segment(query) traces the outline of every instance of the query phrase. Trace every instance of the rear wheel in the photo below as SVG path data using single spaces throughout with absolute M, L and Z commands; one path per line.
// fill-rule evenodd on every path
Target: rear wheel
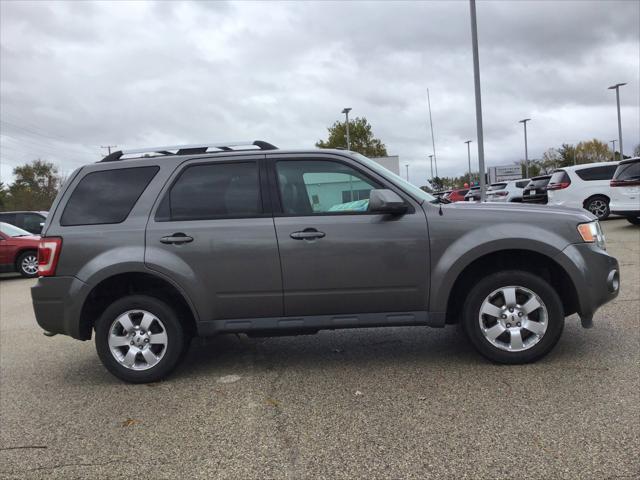
M 609 206 L 609 199 L 603 196 L 596 196 L 589 199 L 585 202 L 584 208 L 589 211 L 596 216 L 600 220 L 607 219 L 610 213 Z
M 98 354 L 105 367 L 115 376 L 125 381 L 133 383 L 145 383 L 160 380 L 171 372 L 179 362 L 188 345 L 188 336 L 174 310 L 164 302 L 154 297 L 143 295 L 132 295 L 117 300 L 106 309 L 96 324 L 95 341 Z
M 529 272 L 513 270 L 491 274 L 479 281 L 467 296 L 463 309 L 463 326 L 471 342 L 482 355 L 495 362 L 510 364 L 526 363 L 534 361 L 545 355 L 552 349 L 559 339 L 564 326 L 564 316 L 562 304 L 557 293 L 545 280 Z
M 626 217 L 626 218 L 628 222 L 634 225 L 640 225 L 640 217 L 634 217 L 628 216 L 630 217 Z
M 16 269 L 23 277 L 32 278 L 37 277 L 38 273 L 38 265 L 37 252 L 33 251 L 29 251 L 21 254 L 18 258 L 16 262 Z

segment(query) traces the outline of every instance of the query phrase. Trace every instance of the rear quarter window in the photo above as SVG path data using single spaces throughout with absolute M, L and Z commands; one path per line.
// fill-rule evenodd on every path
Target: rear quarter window
M 636 180 L 640 179 L 640 160 L 632 162 L 620 164 L 617 169 L 613 178 L 616 180 Z
M 607 180 L 611 180 L 617 168 L 616 164 L 608 165 L 596 167 L 587 168 L 576 170 L 576 174 L 583 180 L 588 181 Z
M 104 170 L 90 173 L 82 178 L 72 193 L 64 209 L 60 222 L 60 226 L 67 226 L 121 223 L 126 219 L 135 204 L 150 182 L 159 170 L 159 166 L 150 166 L 146 167 L 140 167 Z

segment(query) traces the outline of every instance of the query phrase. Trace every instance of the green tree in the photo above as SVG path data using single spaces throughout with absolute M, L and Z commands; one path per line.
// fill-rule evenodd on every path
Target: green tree
M 375 157 L 388 156 L 386 147 L 382 141 L 374 136 L 371 126 L 365 118 L 356 117 L 355 119 L 349 121 L 349 126 L 350 146 L 352 151 L 356 152 L 369 157 Z M 328 130 L 329 135 L 326 141 L 320 140 L 316 143 L 316 147 L 323 148 L 347 148 L 346 133 L 346 122 L 340 122 L 336 121 Z
M 611 153 L 607 144 L 596 139 L 581 142 L 576 146 L 575 151 L 576 159 L 578 164 L 584 164 L 589 163 L 611 161 Z
M 7 200 L 7 196 L 8 196 L 6 188 L 3 182 L 0 181 L 0 211 L 5 209 L 6 202 Z
M 633 156 L 636 157 L 640 157 L 640 144 L 639 144 L 637 145 L 636 145 L 633 151 Z
M 60 186 L 61 179 L 56 166 L 52 163 L 38 159 L 27 164 L 14 168 L 15 181 L 9 186 L 5 200 L 4 199 L 6 209 L 13 210 L 48 210 L 54 200 Z

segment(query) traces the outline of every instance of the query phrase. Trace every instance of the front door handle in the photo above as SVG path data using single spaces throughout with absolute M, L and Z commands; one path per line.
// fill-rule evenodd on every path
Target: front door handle
M 317 230 L 313 228 L 306 228 L 308 229 L 291 233 L 290 236 L 292 239 L 299 240 L 313 240 L 325 237 L 326 234 Z
M 193 241 L 193 237 L 187 235 L 181 232 L 173 234 L 169 236 L 165 236 L 160 239 L 160 242 L 164 244 L 174 244 L 179 245 L 192 242 Z

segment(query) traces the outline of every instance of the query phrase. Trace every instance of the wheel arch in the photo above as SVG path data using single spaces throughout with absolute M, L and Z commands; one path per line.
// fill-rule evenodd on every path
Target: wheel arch
M 506 249 L 492 252 L 477 258 L 464 267 L 455 280 L 449 292 L 447 303 L 446 318 L 446 324 L 458 323 L 465 297 L 470 288 L 486 275 L 505 270 L 523 270 L 534 274 L 544 279 L 558 292 L 562 302 L 565 316 L 576 313 L 579 308 L 578 295 L 571 278 L 564 268 L 549 256 L 539 252 L 523 249 Z
M 195 335 L 197 331 L 197 314 L 192 304 L 181 289 L 168 280 L 158 275 L 148 272 L 133 271 L 114 274 L 103 279 L 93 286 L 85 298 L 80 312 L 79 333 L 81 338 L 90 340 L 92 330 L 96 321 L 109 304 L 123 296 L 141 294 L 152 296 L 167 303 L 174 309 L 189 334 Z
M 582 203 L 584 209 L 586 209 L 587 204 L 592 200 L 595 198 L 600 197 L 606 199 L 607 203 L 610 203 L 611 199 L 608 195 L 601 193 L 594 193 L 585 199 Z

